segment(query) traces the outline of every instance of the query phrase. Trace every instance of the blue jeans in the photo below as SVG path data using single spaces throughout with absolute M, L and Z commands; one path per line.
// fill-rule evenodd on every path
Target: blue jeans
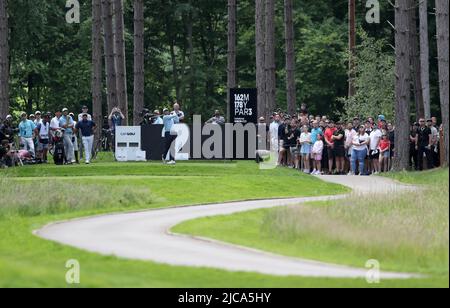
M 360 162 L 359 163 L 359 173 L 362 174 L 364 173 L 365 167 L 365 159 L 367 155 L 367 149 L 361 150 L 357 150 L 353 149 L 352 152 L 351 160 L 351 164 L 352 172 L 356 174 L 356 161 Z

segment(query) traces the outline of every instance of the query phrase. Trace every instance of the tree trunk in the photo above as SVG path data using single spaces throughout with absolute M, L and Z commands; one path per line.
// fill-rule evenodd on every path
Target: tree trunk
M 236 88 L 237 84 L 236 67 L 236 29 L 237 7 L 236 0 L 228 0 L 228 42 L 227 79 L 227 119 L 229 120 L 231 115 L 230 104 L 230 89 Z
M 256 54 L 256 79 L 258 107 L 258 117 L 267 117 L 266 106 L 266 96 L 265 98 L 266 91 L 265 58 L 265 9 L 264 0 L 255 0 L 255 32 Z
M 103 122 L 102 107 L 102 34 L 102 21 L 101 0 L 92 0 L 92 85 L 92 108 L 93 118 L 98 127 L 101 127 Z M 97 129 L 95 133 L 96 140 L 101 137 L 101 130 Z
M 28 114 L 31 114 L 33 110 L 33 99 L 32 92 L 33 94 L 34 84 L 33 75 L 32 73 L 28 73 L 27 80 L 27 110 L 26 110 Z
M 3 120 L 9 112 L 9 41 L 9 30 L 8 21 L 7 4 L 7 0 L 0 0 L 0 119 Z
M 187 107 L 185 104 L 185 112 L 188 111 L 190 112 L 194 107 L 195 101 L 195 90 L 196 86 L 195 73 L 195 62 L 193 30 L 193 16 L 192 12 L 193 8 L 192 6 L 192 2 L 189 0 L 188 5 L 189 3 L 189 9 L 187 21 L 187 35 L 189 55 L 189 104 Z
M 395 120 L 395 156 L 393 168 L 397 171 L 406 170 L 409 166 L 409 138 L 410 116 L 410 54 L 409 15 L 409 0 L 396 0 L 395 7 L 395 24 L 396 32 L 395 37 L 396 63 L 395 67 L 396 81 L 395 89 L 396 93 Z
M 421 68 L 420 70 L 423 100 L 424 109 L 424 113 L 426 118 L 431 118 L 430 80 L 429 77 L 429 46 L 428 23 L 428 0 L 423 0 L 419 3 L 420 35 L 420 64 Z
M 265 7 L 266 20 L 265 43 L 265 63 L 266 85 L 266 111 L 269 113 L 273 112 L 276 106 L 276 70 L 275 47 L 275 0 L 266 0 Z
M 105 63 L 106 77 L 107 95 L 108 115 L 112 110 L 113 108 L 118 106 L 117 101 L 116 78 L 115 58 L 114 53 L 114 40 L 113 21 L 112 0 L 101 0 L 102 19 L 104 35 L 104 43 Z
M 409 5 L 409 26 L 411 58 L 411 73 L 414 96 L 415 107 L 416 115 L 416 119 L 422 118 L 425 116 L 424 111 L 423 97 L 422 90 L 421 78 L 421 74 L 420 67 L 421 69 L 420 59 L 419 38 L 417 28 L 417 13 L 415 0 L 410 0 Z
M 349 51 L 350 55 L 349 60 L 349 71 L 348 75 L 349 83 L 348 96 L 351 97 L 356 94 L 355 83 L 355 68 L 356 46 L 356 5 L 355 0 L 349 0 L 348 4 L 349 6 L 348 15 L 349 13 Z
M 438 52 L 439 74 L 439 80 L 440 98 L 444 138 L 445 162 L 444 160 L 443 165 L 448 165 L 450 160 L 449 159 L 449 0 L 436 0 L 436 8 L 437 38 Z
M 123 0 L 114 0 L 114 5 L 115 21 L 114 25 L 115 41 L 115 54 L 116 74 L 117 99 L 119 107 L 125 116 L 124 125 L 127 125 L 128 121 L 128 108 L 127 85 L 126 71 L 125 50 L 124 27 L 124 21 Z
M 295 72 L 295 61 L 294 38 L 293 8 L 293 0 L 284 0 L 285 8 L 284 6 L 285 16 L 285 30 L 286 52 L 286 79 L 287 101 L 288 110 L 290 114 L 294 114 L 296 111 L 296 95 Z
M 145 85 L 144 74 L 144 0 L 135 0 L 134 3 L 134 93 L 133 116 L 133 121 L 134 125 L 138 125 L 140 121 L 139 113 L 143 110 L 144 106 L 144 89 Z

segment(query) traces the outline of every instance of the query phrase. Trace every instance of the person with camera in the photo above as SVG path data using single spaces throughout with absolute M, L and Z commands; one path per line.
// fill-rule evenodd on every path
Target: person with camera
M 73 137 L 74 121 L 70 115 L 68 109 L 64 108 L 62 111 L 63 114 L 59 120 L 60 127 L 64 129 L 63 138 L 65 155 L 66 157 L 66 163 L 68 164 L 72 164 L 76 162 L 74 155 Z
M 221 114 L 219 110 L 216 110 L 214 116 L 207 121 L 206 120 L 206 124 L 212 124 L 221 125 L 225 125 L 225 119 Z
M 8 140 L 7 139 L 3 139 L 0 144 L 0 168 L 5 168 L 12 167 L 13 165 L 13 154 L 11 150 L 11 147 Z
M 180 119 L 176 113 L 170 113 L 169 109 L 165 108 L 163 111 L 164 115 L 163 117 L 163 121 L 164 129 L 163 128 L 164 136 L 164 142 L 165 146 L 163 154 L 163 158 L 162 158 L 164 163 L 167 156 L 168 154 L 170 157 L 170 161 L 166 163 L 169 165 L 175 165 L 176 163 L 175 158 L 172 153 L 171 148 L 171 146 L 176 137 L 175 135 L 172 135 L 172 127 L 176 124 L 180 122 Z
M 8 141 L 11 146 L 14 142 L 14 136 L 18 131 L 18 129 L 14 127 L 12 121 L 13 119 L 11 115 L 7 115 L 4 122 L 0 126 L 0 140 L 8 140 Z
M 113 108 L 108 118 L 111 123 L 111 127 L 110 128 L 113 133 L 115 132 L 116 127 L 122 126 L 122 123 L 125 118 L 125 117 L 121 110 L 117 107 L 116 107 L 114 108 Z
M 89 114 L 89 109 L 85 104 L 83 107 L 82 105 L 82 110 L 80 114 L 78 116 L 78 122 L 81 122 L 82 121 L 85 114 L 87 115 L 89 121 L 92 121 L 92 115 Z
M 29 120 L 27 117 L 27 113 L 23 112 L 21 115 L 21 121 L 19 125 L 19 134 L 21 142 L 21 143 L 26 151 L 27 150 L 31 155 L 33 159 L 35 156 L 34 135 L 34 132 L 36 127 L 33 121 Z

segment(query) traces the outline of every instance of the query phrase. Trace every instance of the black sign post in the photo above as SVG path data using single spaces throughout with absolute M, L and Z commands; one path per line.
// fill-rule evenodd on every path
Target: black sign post
M 257 89 L 241 88 L 236 89 L 230 89 L 230 118 L 230 122 L 234 124 L 241 123 L 244 125 L 248 123 L 252 123 L 257 124 L 258 120 L 257 103 Z

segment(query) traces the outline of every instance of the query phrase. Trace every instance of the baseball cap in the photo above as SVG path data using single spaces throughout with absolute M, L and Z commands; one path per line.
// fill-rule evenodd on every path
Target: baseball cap
M 163 112 L 166 112 L 170 110 L 167 108 L 165 108 L 164 107 Z
M 386 120 L 385 116 L 383 115 L 379 115 L 378 118 L 379 120 L 384 121 Z
M 62 112 L 67 112 L 68 110 L 68 108 L 64 108 L 63 107 Z
M 7 115 L 5 119 L 8 120 L 13 118 L 12 115 Z
M 40 111 L 36 111 L 35 114 L 36 115 L 41 115 L 41 112 Z

